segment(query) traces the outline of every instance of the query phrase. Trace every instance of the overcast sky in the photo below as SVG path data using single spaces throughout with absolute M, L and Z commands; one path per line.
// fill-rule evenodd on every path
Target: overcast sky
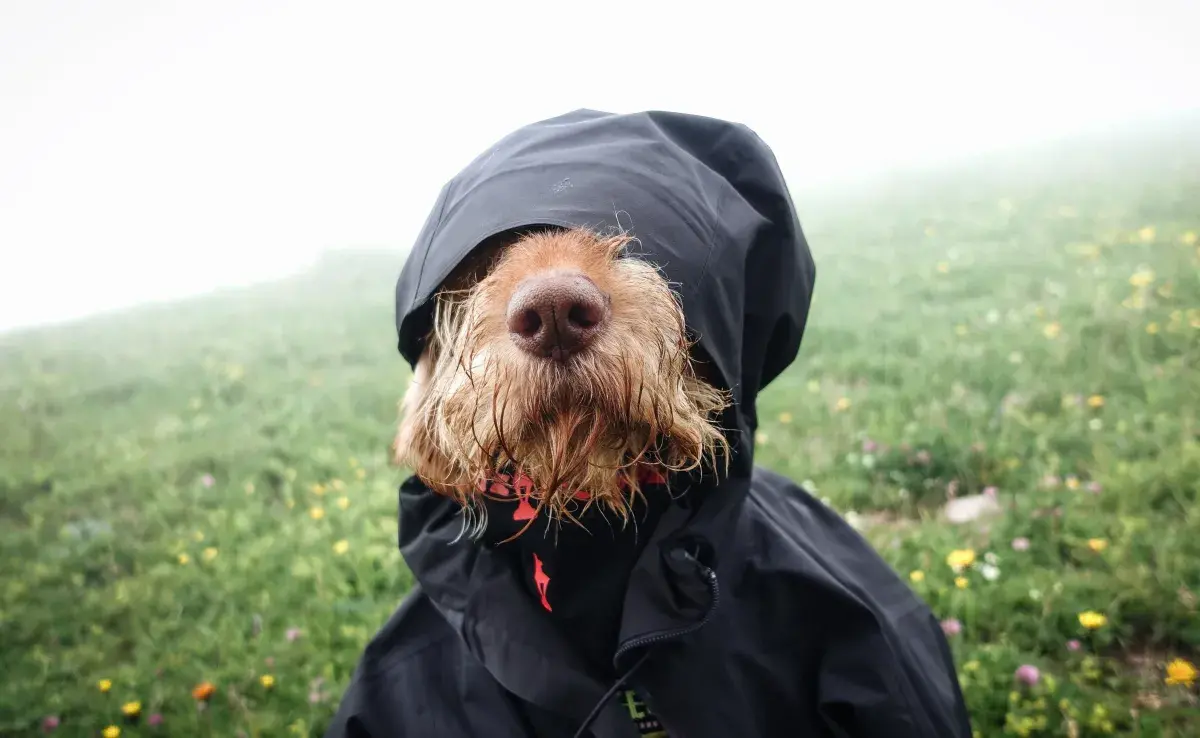
M 341 2 L 0 0 L 0 328 L 66 319 L 100 310 L 283 275 L 305 265 L 324 247 L 408 248 L 444 180 L 495 139 L 521 124 L 579 107 L 610 110 L 669 109 L 733 118 L 754 127 L 775 150 L 796 187 L 897 164 L 976 151 L 1095 123 L 1200 106 L 1200 56 L 1194 51 L 1200 4 L 1194 0 L 878 2 L 598 2 Z

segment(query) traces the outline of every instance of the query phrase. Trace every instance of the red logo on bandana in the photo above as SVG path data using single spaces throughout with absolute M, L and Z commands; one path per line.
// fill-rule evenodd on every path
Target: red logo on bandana
M 553 611 L 547 599 L 547 589 L 550 582 L 550 578 L 544 571 L 542 562 L 538 556 L 534 553 L 534 562 L 535 566 L 534 577 L 534 581 L 540 595 L 542 605 L 548 611 Z
M 518 521 L 525 521 L 530 520 L 536 517 L 537 510 L 527 501 L 533 489 L 533 484 L 531 479 L 523 474 L 519 474 L 516 478 L 514 485 L 519 502 L 518 506 L 513 515 L 513 520 Z

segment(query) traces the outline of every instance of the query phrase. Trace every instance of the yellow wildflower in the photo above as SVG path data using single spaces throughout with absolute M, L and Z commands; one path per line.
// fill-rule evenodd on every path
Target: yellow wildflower
M 922 583 L 925 579 L 925 573 L 920 570 L 915 570 L 910 573 L 909 577 L 911 582 L 916 583 Z
M 216 687 L 211 682 L 205 681 L 197 685 L 192 691 L 193 698 L 199 701 L 206 701 L 210 699 L 216 691 Z
M 319 496 L 326 494 L 326 488 L 324 484 L 318 483 L 314 483 L 311 487 L 312 493 Z
M 1102 396 L 1097 394 L 1089 397 L 1087 401 L 1088 406 L 1092 408 L 1102 408 L 1105 404 L 1105 398 Z
M 323 508 L 318 506 L 315 506 L 310 509 L 309 513 L 310 517 L 314 520 L 321 520 L 325 516 L 325 512 Z
M 836 407 L 838 411 L 846 411 L 851 407 L 852 403 L 850 399 L 846 397 L 842 397 L 836 402 Z
M 1145 226 L 1138 231 L 1139 238 L 1144 242 L 1151 242 L 1155 240 L 1156 234 L 1156 227 L 1152 226 Z
M 963 324 L 958 324 L 955 329 L 956 335 L 960 336 L 964 336 L 968 334 L 969 330 L 967 326 Z
M 1057 338 L 1061 333 L 1061 325 L 1057 322 L 1053 322 L 1048 324 L 1043 328 L 1043 332 L 1046 338 L 1051 339 Z
M 206 562 L 210 562 L 215 559 L 218 555 L 218 549 L 214 547 L 209 547 L 203 550 L 203 557 Z
M 1198 237 L 1195 231 L 1188 231 L 1181 235 L 1180 242 L 1189 246 L 1197 243 Z
M 132 701 L 124 704 L 121 709 L 124 716 L 131 718 L 135 718 L 140 715 L 142 708 L 140 701 Z
M 1191 686 L 1200 674 L 1197 669 L 1197 667 L 1188 661 L 1180 658 L 1176 658 L 1169 663 L 1166 668 L 1167 675 L 1165 681 L 1167 685 L 1173 685 Z
M 1147 324 L 1145 329 L 1148 334 L 1153 335 L 1157 334 L 1161 328 L 1157 322 L 1151 322 Z
M 112 681 L 109 679 L 102 679 L 98 681 L 97 686 L 100 692 L 105 693 L 110 692 L 112 685 Z
M 1135 293 L 1121 302 L 1122 307 L 1133 310 L 1141 310 L 1145 308 L 1145 301 L 1144 296 L 1140 293 Z
M 336 505 L 342 510 L 346 510 L 350 505 L 350 501 L 348 497 L 342 496 L 336 501 Z
M 177 558 L 179 565 L 185 565 L 189 564 L 190 560 L 190 556 L 185 553 L 180 553 Z
M 1095 552 L 1101 552 L 1107 548 L 1109 542 L 1105 539 L 1099 538 L 1093 538 L 1088 540 L 1088 547 Z
M 937 264 L 937 272 L 944 274 L 948 273 L 950 266 L 948 262 L 942 261 Z
M 365 479 L 366 475 L 366 470 L 360 467 L 355 469 L 355 474 L 357 479 L 361 480 Z
M 196 542 L 200 542 L 204 540 L 205 534 L 201 531 L 194 531 L 193 537 Z
M 1129 283 L 1133 286 L 1139 288 L 1143 288 L 1149 286 L 1155 280 L 1155 273 L 1147 267 L 1134 273 L 1129 279 Z
M 790 412 L 781 412 L 778 417 L 779 422 L 786 424 L 791 423 L 793 418 Z
M 255 486 L 253 482 L 247 482 L 244 486 L 245 494 L 250 495 L 255 492 Z
M 1077 490 L 1081 484 L 1077 476 L 1071 475 L 1065 478 L 1064 484 L 1067 488 L 1071 490 Z
M 769 437 L 766 432 L 760 430 L 755 433 L 755 443 L 759 445 L 767 445 L 769 441 Z
M 947 557 L 946 561 L 949 566 L 956 571 L 960 571 L 970 566 L 976 559 L 976 552 L 972 549 L 953 550 Z
M 1086 611 L 1079 614 L 1078 618 L 1081 625 L 1085 628 L 1093 630 L 1103 627 L 1107 624 L 1107 617 L 1100 613 L 1093 611 Z
M 340 492 L 344 490 L 346 484 L 341 480 L 336 478 L 331 481 L 331 485 L 334 490 Z
M 335 543 L 333 547 L 333 550 L 336 554 L 341 555 L 345 554 L 349 550 L 349 545 L 348 541 L 343 539 Z
M 956 587 L 960 589 L 965 589 L 969 587 L 969 582 L 967 578 L 959 576 L 954 581 Z
M 275 677 L 270 674 L 265 674 L 260 677 L 260 682 L 263 688 L 267 689 L 271 689 L 275 684 Z
M 102 731 L 103 738 L 118 738 L 121 734 L 121 730 L 118 726 L 110 725 Z

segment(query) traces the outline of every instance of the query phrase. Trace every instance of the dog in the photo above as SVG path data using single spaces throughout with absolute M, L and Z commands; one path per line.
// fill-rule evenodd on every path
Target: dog
M 829 735 L 968 738 L 972 732 L 948 643 L 933 613 L 853 528 L 795 482 L 753 463 L 758 395 L 797 358 L 811 303 L 815 265 L 780 167 L 764 141 L 743 124 L 662 110 L 625 114 L 580 110 L 524 126 L 496 142 L 443 186 L 396 282 L 397 349 L 415 373 L 401 403 L 392 460 L 412 471 L 398 487 L 398 548 L 415 584 L 367 647 L 326 734 L 332 738 L 387 736 L 593 738 Z M 547 535 L 528 535 L 535 520 Z
M 516 493 L 530 509 L 529 523 L 544 514 L 551 522 L 582 524 L 580 519 L 593 505 L 625 522 L 645 484 L 672 473 L 705 469 L 718 474 L 730 448 L 717 418 L 730 404 L 730 395 L 702 378 L 703 365 L 693 355 L 678 294 L 654 264 L 629 255 L 630 235 L 604 234 L 581 228 L 551 228 L 503 234 L 486 242 L 449 279 L 436 298 L 432 330 L 401 404 L 401 421 L 391 450 L 394 464 L 410 468 L 431 489 L 456 500 L 463 506 L 468 534 L 477 535 L 486 525 L 486 507 L 476 503 L 483 497 Z

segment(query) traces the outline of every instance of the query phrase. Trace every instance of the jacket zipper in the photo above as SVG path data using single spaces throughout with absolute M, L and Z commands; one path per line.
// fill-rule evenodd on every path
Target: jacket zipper
M 720 593 L 716 573 L 711 568 L 699 563 L 691 553 L 684 553 L 688 558 L 697 563 L 711 595 L 711 603 L 701 620 L 686 627 L 673 629 L 637 638 L 626 642 L 619 647 L 614 656 L 614 662 L 618 661 L 621 655 L 633 649 L 681 637 L 697 631 L 707 623 L 718 606 Z M 574 738 L 583 737 L 603 707 L 622 686 L 626 685 L 650 656 L 648 651 L 608 689 L 604 697 L 596 704 L 591 713 L 579 727 Z
M 619 660 L 622 655 L 633 649 L 686 636 L 699 630 L 708 622 L 719 604 L 720 594 L 719 584 L 714 570 L 697 562 L 701 569 L 701 573 L 705 580 L 711 596 L 711 603 L 701 620 L 688 626 L 664 631 L 636 638 L 624 643 L 619 647 L 614 656 L 614 661 Z M 694 557 L 688 554 L 688 558 L 697 561 Z

